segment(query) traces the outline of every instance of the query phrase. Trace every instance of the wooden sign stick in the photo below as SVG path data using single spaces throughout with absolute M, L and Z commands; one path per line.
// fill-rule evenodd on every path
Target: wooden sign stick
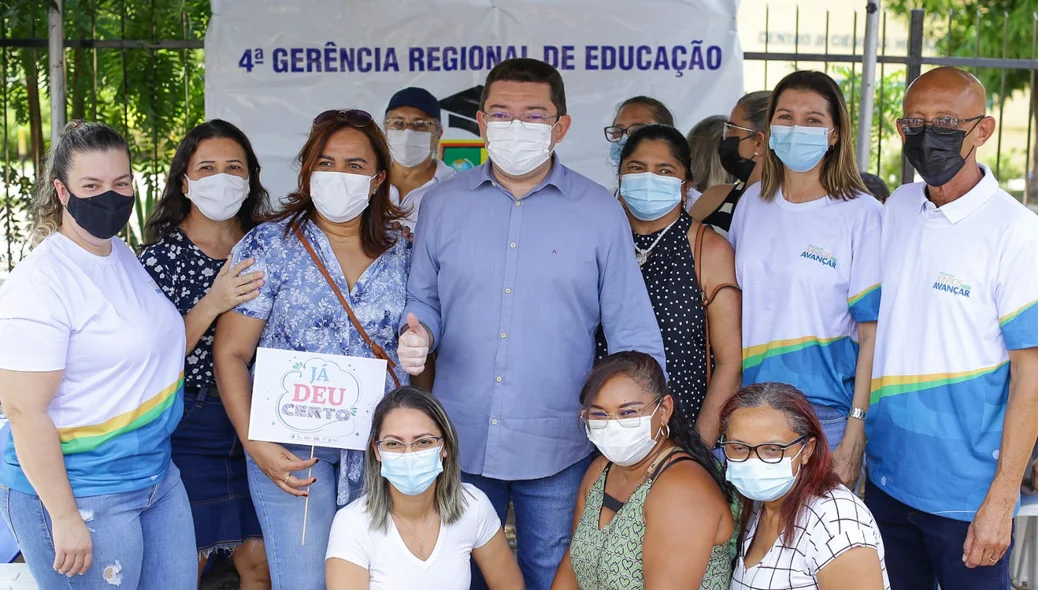
M 304 510 L 304 519 L 302 531 L 302 538 L 301 545 L 305 545 L 306 531 L 308 510 L 310 495 L 309 497 L 310 485 L 307 488 L 307 493 Z M 310 459 L 313 459 L 315 450 L 315 446 L 312 445 Z M 308 471 L 307 479 L 310 479 L 312 472 L 312 465 Z

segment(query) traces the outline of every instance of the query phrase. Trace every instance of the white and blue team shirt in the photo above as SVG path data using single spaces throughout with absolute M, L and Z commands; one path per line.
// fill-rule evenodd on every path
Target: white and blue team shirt
M 869 475 L 873 483 L 890 496 L 920 511 L 970 522 L 993 481 L 1000 451 L 1010 381 L 1009 350 L 1038 347 L 1038 218 L 1002 189 L 988 168 L 981 166 L 984 175 L 979 184 L 961 198 L 938 208 L 926 197 L 924 183 L 901 186 L 885 203 L 882 251 L 883 293 L 877 335 L 870 411 L 866 422 Z
M 880 297 L 879 249 L 881 236 L 882 204 L 864 193 L 846 201 L 827 197 L 804 203 L 790 203 L 780 190 L 770 202 L 760 199 L 760 182 L 747 190 L 735 211 L 728 238 L 735 250 L 737 279 L 742 290 L 743 383 L 784 382 L 799 388 L 814 405 L 850 412 L 858 354 L 858 323 L 877 321 Z

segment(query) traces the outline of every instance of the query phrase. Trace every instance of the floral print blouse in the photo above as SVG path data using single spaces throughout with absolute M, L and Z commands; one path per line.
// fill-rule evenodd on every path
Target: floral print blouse
M 251 271 L 265 271 L 264 284 L 258 297 L 235 308 L 236 313 L 267 321 L 259 342 L 259 347 L 374 358 L 374 354 L 354 327 L 338 299 L 286 221 L 261 224 L 248 233 L 232 251 L 232 265 L 250 256 L 254 261 Z M 389 232 L 396 242 L 366 269 L 351 290 L 326 236 L 312 221 L 304 221 L 302 229 L 371 339 L 380 345 L 397 365 L 396 374 L 402 385 L 408 383 L 408 377 L 399 367 L 397 352 L 398 328 L 406 299 L 406 286 L 411 257 L 411 243 L 398 231 Z M 345 505 L 362 494 L 364 452 L 360 451 L 343 451 L 339 477 L 338 505 Z M 386 391 L 394 390 L 395 384 L 387 372 Z

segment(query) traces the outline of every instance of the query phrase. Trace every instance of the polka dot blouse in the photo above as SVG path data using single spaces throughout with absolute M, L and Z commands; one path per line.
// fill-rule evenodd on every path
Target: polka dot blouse
M 663 338 L 670 389 L 678 405 L 678 411 L 689 424 L 695 424 L 707 392 L 706 373 L 705 309 L 702 305 L 701 291 L 696 279 L 695 263 L 688 233 L 692 223 L 691 217 L 683 213 L 653 249 L 647 261 L 641 268 L 648 292 Z M 636 247 L 643 249 L 650 247 L 663 230 L 646 235 L 633 234 Z M 599 331 L 598 346 L 598 360 L 606 355 L 607 345 Z

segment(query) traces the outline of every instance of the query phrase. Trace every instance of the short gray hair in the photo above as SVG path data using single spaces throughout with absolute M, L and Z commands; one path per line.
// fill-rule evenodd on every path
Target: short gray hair
M 690 132 L 686 138 L 690 147 L 692 158 L 692 171 L 694 187 L 701 192 L 714 185 L 729 183 L 732 179 L 721 163 L 718 150 L 727 116 L 715 115 L 701 120 Z
M 437 477 L 434 506 L 444 525 L 451 525 L 461 518 L 467 503 L 462 492 L 458 440 L 457 433 L 444 408 L 432 394 L 410 386 L 405 386 L 387 394 L 375 408 L 366 454 L 364 485 L 366 497 L 366 509 L 370 517 L 373 530 L 386 531 L 392 507 L 388 481 L 381 475 L 381 464 L 375 454 L 375 449 L 384 420 L 391 411 L 398 409 L 414 409 L 422 412 L 434 422 L 442 435 L 443 450 L 447 453 L 443 463 L 443 472 Z

